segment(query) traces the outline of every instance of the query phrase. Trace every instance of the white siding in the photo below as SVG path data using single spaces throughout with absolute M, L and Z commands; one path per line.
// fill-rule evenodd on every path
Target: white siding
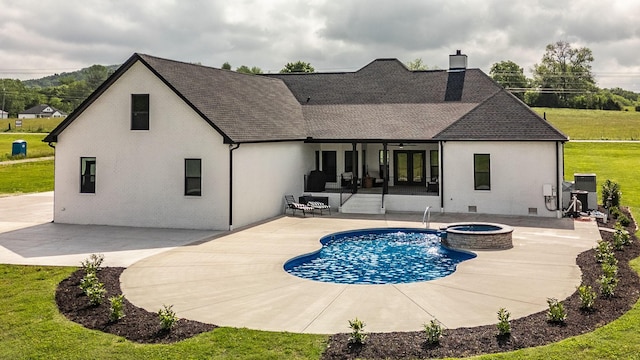
M 220 135 L 180 99 L 143 65 L 136 63 L 64 131 L 60 134 L 56 148 L 54 221 L 61 223 L 97 224 L 129 226 L 207 229 L 224 229 L 228 228 L 229 160 L 229 146 L 224 144 Z M 150 93 L 150 129 L 146 131 L 130 131 L 131 93 Z M 184 158 L 202 158 L 202 197 L 184 197 Z M 80 194 L 80 158 L 84 157 L 96 157 L 96 194 Z
M 314 165 L 313 149 L 301 142 L 277 142 L 277 143 L 243 144 L 233 153 L 233 209 L 233 226 L 237 227 L 246 225 L 282 214 L 284 207 L 284 195 L 293 195 L 297 198 L 304 191 L 304 174 L 308 173 Z
M 551 184 L 555 188 L 558 182 L 558 175 L 562 177 L 562 163 L 560 163 L 558 173 L 556 157 L 556 142 L 492 142 L 470 141 L 468 142 L 444 142 L 443 147 L 444 165 L 443 169 L 444 199 L 444 211 L 466 213 L 470 206 L 475 206 L 478 213 L 517 215 L 529 215 L 529 208 L 537 208 L 537 216 L 557 217 L 557 212 L 546 210 L 542 189 L 544 184 Z M 474 154 L 490 154 L 491 180 L 491 191 L 474 190 Z M 558 156 L 562 157 L 561 147 Z

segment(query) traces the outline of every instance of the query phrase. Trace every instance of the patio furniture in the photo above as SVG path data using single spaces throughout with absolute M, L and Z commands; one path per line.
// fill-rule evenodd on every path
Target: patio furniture
M 329 214 L 331 214 L 331 210 L 330 206 L 322 202 L 318 201 L 309 201 L 308 200 L 307 205 L 312 207 L 315 210 L 319 210 L 321 215 L 323 214 L 323 211 L 328 210 L 329 212 Z
M 293 195 L 285 195 L 285 207 L 284 211 L 286 215 L 286 210 L 289 209 L 292 211 L 292 215 L 294 215 L 296 210 L 298 211 L 302 211 L 304 217 L 305 216 L 306 218 L 306 213 L 309 212 L 313 215 L 314 208 L 308 205 L 306 205 L 295 202 L 295 199 Z

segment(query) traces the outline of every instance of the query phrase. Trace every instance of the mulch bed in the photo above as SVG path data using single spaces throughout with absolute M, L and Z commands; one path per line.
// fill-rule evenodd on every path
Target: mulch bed
M 614 320 L 630 309 L 639 297 L 640 280 L 636 272 L 628 266 L 628 261 L 640 255 L 640 245 L 636 237 L 632 235 L 633 243 L 622 251 L 617 251 L 620 281 L 613 297 L 605 299 L 599 296 L 591 313 L 580 309 L 580 302 L 577 292 L 562 302 L 568 315 L 564 325 L 555 325 L 547 321 L 546 311 L 511 321 L 511 336 L 499 338 L 496 326 L 492 325 L 470 328 L 448 329 L 438 345 L 428 345 L 424 332 L 369 333 L 365 344 L 360 346 L 350 345 L 348 341 L 349 334 L 337 334 L 330 337 L 323 359 L 351 359 L 355 358 L 386 359 L 460 357 L 508 351 L 552 343 L 573 336 L 589 332 Z M 158 315 L 134 306 L 125 299 L 125 317 L 117 322 L 109 321 L 109 303 L 106 299 L 111 296 L 121 294 L 119 278 L 124 268 L 103 268 L 98 274 L 100 281 L 104 283 L 107 290 L 105 300 L 100 306 L 91 306 L 79 287 L 80 280 L 84 275 L 81 269 L 60 283 L 56 292 L 56 301 L 61 312 L 68 318 L 86 327 L 118 335 L 139 343 L 168 343 L 182 340 L 213 329 L 217 326 L 194 321 L 180 319 L 170 331 L 161 331 Z M 595 250 L 590 250 L 578 255 L 576 262 L 582 272 L 583 284 L 591 285 L 598 294 L 600 287 L 597 281 L 601 274 L 600 264 L 595 261 Z M 601 235 L 604 240 L 611 241 L 613 234 L 602 230 Z M 604 227 L 614 228 L 615 220 L 611 219 Z M 636 225 L 632 223 L 627 229 L 634 235 Z M 627 210 L 622 210 L 627 216 L 631 217 Z

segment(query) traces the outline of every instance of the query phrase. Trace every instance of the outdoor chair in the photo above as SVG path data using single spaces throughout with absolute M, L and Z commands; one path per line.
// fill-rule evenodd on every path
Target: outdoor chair
M 285 195 L 285 208 L 284 210 L 286 215 L 286 210 L 289 209 L 292 211 L 292 215 L 294 215 L 296 210 L 298 211 L 302 211 L 303 214 L 306 218 L 306 213 L 308 212 L 314 215 L 314 208 L 310 206 L 298 203 L 293 196 L 294 195 Z
M 319 210 L 321 215 L 323 214 L 323 211 L 328 210 L 329 212 L 329 216 L 331 213 L 331 209 L 329 205 L 322 203 L 324 202 L 314 201 L 309 201 L 308 200 L 307 205 L 312 207 L 315 210 Z

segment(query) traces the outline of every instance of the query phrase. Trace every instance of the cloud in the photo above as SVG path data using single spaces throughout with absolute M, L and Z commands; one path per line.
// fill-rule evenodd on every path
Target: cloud
M 623 0 L 598 1 L 594 0 L 544 0 L 516 1 L 488 0 L 404 0 L 392 1 L 354 0 L 343 2 L 324 0 L 241 0 L 231 1 L 209 0 L 138 0 L 133 2 L 122 0 L 0 0 L 2 19 L 0 23 L 0 78 L 11 69 L 33 69 L 45 72 L 51 69 L 79 68 L 93 64 L 114 64 L 123 62 L 135 51 L 183 61 L 219 66 L 228 61 L 235 67 L 242 65 L 261 67 L 265 71 L 276 72 L 288 62 L 298 60 L 309 61 L 319 71 L 356 70 L 378 57 L 395 57 L 405 62 L 421 57 L 426 65 L 446 68 L 449 54 L 459 48 L 469 55 L 469 65 L 488 71 L 492 63 L 510 59 L 527 70 L 540 60 L 547 44 L 562 40 L 591 48 L 594 54 L 594 72 L 638 72 L 640 24 L 637 20 L 640 4 Z M 20 77 L 40 77 L 22 73 Z

